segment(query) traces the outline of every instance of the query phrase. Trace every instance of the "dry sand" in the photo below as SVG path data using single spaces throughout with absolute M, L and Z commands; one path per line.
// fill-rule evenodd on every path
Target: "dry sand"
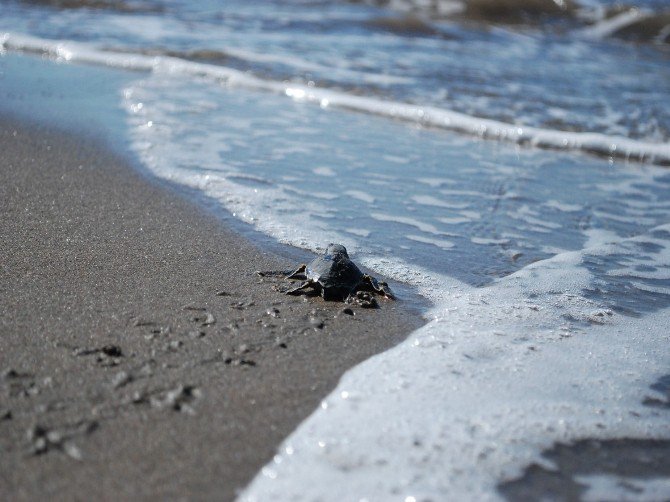
M 231 499 L 272 456 L 279 442 L 313 411 L 347 368 L 401 341 L 422 319 L 402 302 L 383 302 L 380 310 L 353 308 L 355 315 L 344 314 L 342 304 L 286 296 L 274 289 L 275 282 L 258 278 L 253 271 L 291 268 L 295 263 L 260 249 L 190 202 L 178 190 L 144 178 L 119 158 L 96 145 L 68 134 L 22 125 L 8 118 L 0 119 L 0 487 L 4 500 L 113 500 L 133 498 Z

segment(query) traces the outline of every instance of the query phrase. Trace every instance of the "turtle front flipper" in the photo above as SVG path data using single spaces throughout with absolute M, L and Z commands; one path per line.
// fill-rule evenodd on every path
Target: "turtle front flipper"
M 255 272 L 258 276 L 263 277 L 280 277 L 284 278 L 293 273 L 293 271 L 291 270 L 280 270 L 276 271 L 257 271 Z
M 386 282 L 378 281 L 373 277 L 369 275 L 365 274 L 361 280 L 357 289 L 364 289 L 371 290 L 381 295 L 391 299 L 395 300 L 395 296 Z
M 292 272 L 286 275 L 287 280 L 288 279 L 303 280 L 303 281 L 307 279 L 306 272 L 306 268 L 308 267 L 304 264 L 302 264 L 299 268 Z

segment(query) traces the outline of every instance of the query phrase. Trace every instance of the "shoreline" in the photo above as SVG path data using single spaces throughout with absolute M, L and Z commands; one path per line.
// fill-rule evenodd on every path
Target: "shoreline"
M 344 314 L 342 304 L 286 296 L 273 289 L 273 282 L 260 280 L 253 271 L 291 268 L 296 264 L 272 251 L 259 248 L 166 183 L 154 183 L 105 147 L 77 136 L 1 116 L 0 141 L 4 155 L 0 193 L 3 266 L 0 270 L 0 387 L 3 397 L 0 413 L 0 492 L 14 499 L 97 497 L 182 497 L 232 499 L 273 455 L 280 442 L 318 406 L 348 368 L 398 343 L 424 322 L 417 312 L 402 303 L 381 302 L 381 310 L 354 309 L 356 316 Z
M 16 499 L 73 498 L 84 489 L 105 499 L 107 493 L 126 498 L 229 498 L 273 456 L 276 445 L 319 405 L 346 369 L 402 340 L 413 329 L 384 332 L 388 312 L 359 311 L 354 319 L 346 320 L 337 305 L 288 298 L 275 292 L 271 281 L 263 283 L 252 271 L 293 267 L 310 254 L 278 243 L 236 219 L 201 192 L 157 177 L 123 151 L 117 151 L 114 130 L 109 134 L 68 102 L 61 105 L 78 111 L 71 122 L 62 121 L 62 110 L 43 126 L 32 121 L 54 112 L 49 104 L 63 98 L 42 98 L 32 84 L 17 104 L 22 113 L 0 123 L 6 171 L 0 189 L 3 211 L 0 280 L 0 451 L 0 493 L 16 494 Z M 661 460 L 670 447 L 668 440 L 623 439 L 603 440 L 585 438 L 570 445 L 555 444 L 541 455 L 557 465 L 557 471 L 531 463 L 514 479 L 499 482 L 497 494 L 513 501 L 558 494 L 572 499 L 587 492 L 582 479 L 608 475 L 630 478 L 665 475 L 668 463 L 649 464 L 649 452 L 658 450 Z M 401 304 L 384 304 L 417 319 L 418 303 L 408 294 Z M 62 177 L 44 171 L 45 167 L 58 170 Z M 90 79 L 74 78 L 94 87 Z M 27 101 L 34 109 L 22 112 Z M 25 142 L 19 150 L 13 141 Z

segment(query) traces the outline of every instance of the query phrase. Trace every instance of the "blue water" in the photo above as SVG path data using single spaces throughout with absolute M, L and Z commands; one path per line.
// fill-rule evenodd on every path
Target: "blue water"
M 223 3 L 214 1 L 194 2 L 176 1 L 131 3 L 148 8 L 148 12 L 128 13 L 111 10 L 41 8 L 32 3 L 1 2 L 0 30 L 15 31 L 50 38 L 90 42 L 99 47 L 161 54 L 171 53 L 238 68 L 266 78 L 301 82 L 424 105 L 435 105 L 482 117 L 560 130 L 596 131 L 655 141 L 666 141 L 670 134 L 670 52 L 661 45 L 626 43 L 614 37 L 595 39 L 581 35 L 587 23 L 576 21 L 558 27 L 549 22 L 516 26 L 457 23 L 445 17 L 436 21 L 425 20 L 430 32 L 391 31 L 374 23 L 390 18 L 402 20 L 406 14 L 386 8 L 334 0 L 248 2 L 236 0 Z M 637 4 L 663 11 L 663 2 L 648 1 Z
M 0 58 L 0 111 L 31 122 L 66 129 L 104 143 L 121 153 L 128 141 L 128 132 L 125 122 L 125 113 L 119 106 L 119 89 L 133 81 L 133 75 L 116 70 L 83 66 L 74 69 L 68 66 L 46 62 L 39 57 L 27 57 L 9 53 Z
M 130 101 L 144 104 L 135 120 L 141 140 L 155 144 L 147 151 L 154 170 L 162 175 L 193 180 L 207 192 L 228 204 L 235 185 L 243 191 L 234 206 L 242 216 L 271 234 L 284 225 L 281 238 L 298 245 L 306 238 L 308 247 L 331 241 L 344 241 L 360 254 L 390 256 L 479 287 L 559 252 L 583 249 L 592 232 L 605 231 L 622 239 L 667 222 L 670 209 L 670 182 L 666 169 L 640 165 L 614 165 L 607 160 L 578 155 L 523 149 L 422 129 L 367 115 L 325 111 L 305 103 L 288 102 L 285 98 L 239 90 L 222 94 L 219 87 L 203 81 L 167 87 L 160 77 L 144 80 L 135 90 Z M 151 120 L 152 128 L 140 127 Z M 160 102 L 150 99 L 160 94 Z

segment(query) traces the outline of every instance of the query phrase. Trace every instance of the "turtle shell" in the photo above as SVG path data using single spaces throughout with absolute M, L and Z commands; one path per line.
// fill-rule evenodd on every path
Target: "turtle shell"
M 308 280 L 318 283 L 321 287 L 321 293 L 324 299 L 328 300 L 332 299 L 343 300 L 359 285 L 364 275 L 358 267 L 350 260 L 346 250 L 343 246 L 335 244 L 330 244 L 323 255 L 316 258 L 306 266 L 306 276 Z

